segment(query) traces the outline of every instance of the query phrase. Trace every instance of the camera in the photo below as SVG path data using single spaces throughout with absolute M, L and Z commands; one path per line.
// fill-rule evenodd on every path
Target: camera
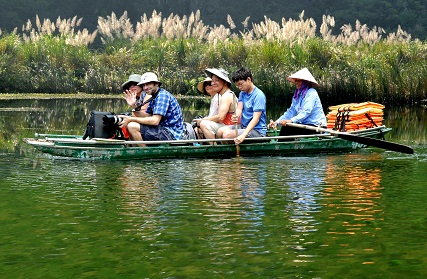
M 104 115 L 102 119 L 105 126 L 110 126 L 117 125 L 123 121 L 123 118 L 120 117 L 116 115 Z
M 193 129 L 197 127 L 198 127 L 197 122 L 193 121 L 192 120 L 191 125 L 193 128 Z M 204 117 L 200 115 L 198 115 L 193 119 L 200 119 Z

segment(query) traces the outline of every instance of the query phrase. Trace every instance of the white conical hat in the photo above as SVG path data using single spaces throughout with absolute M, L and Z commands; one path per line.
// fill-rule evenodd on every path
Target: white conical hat
M 228 76 L 229 73 L 225 70 L 221 68 L 208 68 L 204 70 L 208 76 L 212 78 L 212 75 L 215 75 L 229 84 L 229 86 L 231 86 L 231 82 Z
M 313 83 L 316 85 L 318 85 L 317 81 L 315 79 L 312 75 L 307 68 L 304 68 L 302 69 L 288 77 L 287 76 L 287 80 L 293 83 L 295 82 L 295 79 L 299 79 L 308 81 Z

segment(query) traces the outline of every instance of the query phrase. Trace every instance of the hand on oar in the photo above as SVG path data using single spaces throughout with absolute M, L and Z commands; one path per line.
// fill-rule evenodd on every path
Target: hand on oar
M 239 135 L 241 136 L 239 136 L 235 138 L 234 139 L 235 144 L 237 145 L 241 143 L 245 140 L 245 136 Z

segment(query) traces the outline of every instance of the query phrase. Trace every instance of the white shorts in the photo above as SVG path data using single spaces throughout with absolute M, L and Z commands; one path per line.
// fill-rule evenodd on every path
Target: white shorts
M 202 120 L 200 125 L 202 126 L 203 125 L 211 132 L 216 135 L 219 129 L 228 125 L 222 124 L 224 123 L 219 123 L 209 120 Z

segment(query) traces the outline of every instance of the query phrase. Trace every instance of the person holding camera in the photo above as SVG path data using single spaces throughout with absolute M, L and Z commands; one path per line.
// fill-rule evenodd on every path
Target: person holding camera
M 221 97 L 221 95 L 215 91 L 213 86 L 212 84 L 212 80 L 210 77 L 206 77 L 204 80 L 198 83 L 197 88 L 200 92 L 210 96 L 211 99 L 210 104 L 209 114 L 205 117 L 210 117 L 218 114 Z M 199 139 L 203 139 L 204 137 L 202 130 L 200 128 L 200 122 L 205 118 L 201 116 L 197 116 L 197 118 L 193 119 L 192 123 L 195 131 Z
M 146 95 L 150 96 L 151 100 L 148 104 L 146 111 L 147 116 L 143 117 L 133 116 L 123 116 L 123 120 L 120 124 L 121 127 L 127 127 L 131 140 L 136 141 L 176 140 L 184 139 L 184 122 L 181 108 L 177 100 L 172 94 L 161 87 L 162 83 L 158 79 L 157 75 L 152 72 L 147 72 L 142 75 L 141 80 L 138 85 L 142 87 Z M 145 146 L 145 144 L 139 144 L 139 146 Z

